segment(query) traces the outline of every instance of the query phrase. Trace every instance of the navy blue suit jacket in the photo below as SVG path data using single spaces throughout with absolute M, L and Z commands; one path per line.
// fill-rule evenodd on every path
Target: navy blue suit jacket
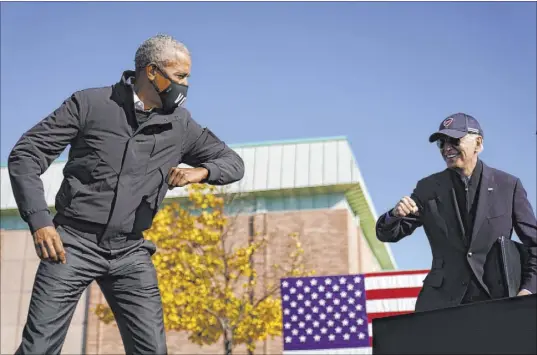
M 501 236 L 510 238 L 514 230 L 529 252 L 529 261 L 523 271 L 521 289 L 526 289 L 533 293 L 537 293 L 537 224 L 535 214 L 527 198 L 527 194 L 519 178 L 483 164 L 483 168 L 480 186 L 477 192 L 478 202 L 471 242 L 462 236 L 461 219 L 457 212 L 453 189 L 454 189 L 449 170 L 445 170 L 427 177 L 419 181 L 411 197 L 415 200 L 420 208 L 419 216 L 412 215 L 402 218 L 390 218 L 387 212 L 378 219 L 376 227 L 378 239 L 383 242 L 396 242 L 413 233 L 416 228 L 423 226 L 431 247 L 433 258 L 431 270 L 424 281 L 424 285 L 416 303 L 416 311 L 448 307 L 460 304 L 468 283 L 473 274 L 492 298 L 505 297 L 505 287 L 496 253 L 490 252 L 494 245 Z

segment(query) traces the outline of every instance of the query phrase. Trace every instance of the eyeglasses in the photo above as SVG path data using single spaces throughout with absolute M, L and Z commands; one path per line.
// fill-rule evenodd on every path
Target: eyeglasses
M 458 139 L 450 137 L 442 137 L 444 138 L 439 138 L 436 142 L 439 149 L 443 149 L 446 143 L 450 144 L 452 146 L 457 147 L 460 145 L 461 139 Z
M 439 149 L 443 149 L 446 143 L 448 143 L 453 146 L 458 148 L 461 142 L 461 139 L 454 138 L 450 137 L 441 137 L 443 138 L 439 138 L 436 142 Z M 468 132 L 467 134 L 479 135 L 478 133 Z

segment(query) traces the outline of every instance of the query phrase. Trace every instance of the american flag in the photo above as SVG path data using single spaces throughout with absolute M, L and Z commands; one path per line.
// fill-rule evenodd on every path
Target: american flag
M 372 350 L 372 319 L 409 313 L 414 311 L 416 299 L 428 270 L 412 270 L 361 274 L 290 278 L 281 278 L 281 289 L 283 320 L 283 335 L 284 355 L 310 354 L 370 354 Z

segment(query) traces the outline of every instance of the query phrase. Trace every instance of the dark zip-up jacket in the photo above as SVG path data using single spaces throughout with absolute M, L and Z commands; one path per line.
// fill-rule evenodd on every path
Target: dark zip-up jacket
M 129 240 L 141 238 L 141 232 L 151 227 L 152 221 L 168 189 L 166 179 L 169 169 L 183 163 L 196 167 L 208 168 L 209 174 L 206 182 L 213 185 L 224 185 L 240 180 L 244 173 L 244 163 L 238 155 L 208 129 L 200 126 L 185 108 L 179 107 L 171 114 L 153 112 L 147 121 L 138 126 L 134 112 L 132 88 L 125 82 L 127 77 L 135 75 L 130 71 L 126 71 L 120 82 L 110 87 L 83 90 L 75 93 L 51 114 L 25 133 L 16 144 L 8 158 L 8 167 L 13 191 L 21 217 L 28 223 L 32 232 L 46 226 L 53 226 L 54 222 L 45 200 L 43 186 L 40 176 L 70 143 L 69 157 L 64 169 L 64 179 L 56 196 L 56 219 L 63 221 L 75 221 L 95 225 L 100 245 L 113 249 L 123 247 Z

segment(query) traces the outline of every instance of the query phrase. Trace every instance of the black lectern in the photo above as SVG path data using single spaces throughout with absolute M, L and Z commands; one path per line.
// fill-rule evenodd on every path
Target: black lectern
M 524 296 L 494 300 L 444 309 L 377 319 L 373 320 L 373 354 L 377 355 L 386 354 L 486 354 L 537 354 L 537 295 Z

